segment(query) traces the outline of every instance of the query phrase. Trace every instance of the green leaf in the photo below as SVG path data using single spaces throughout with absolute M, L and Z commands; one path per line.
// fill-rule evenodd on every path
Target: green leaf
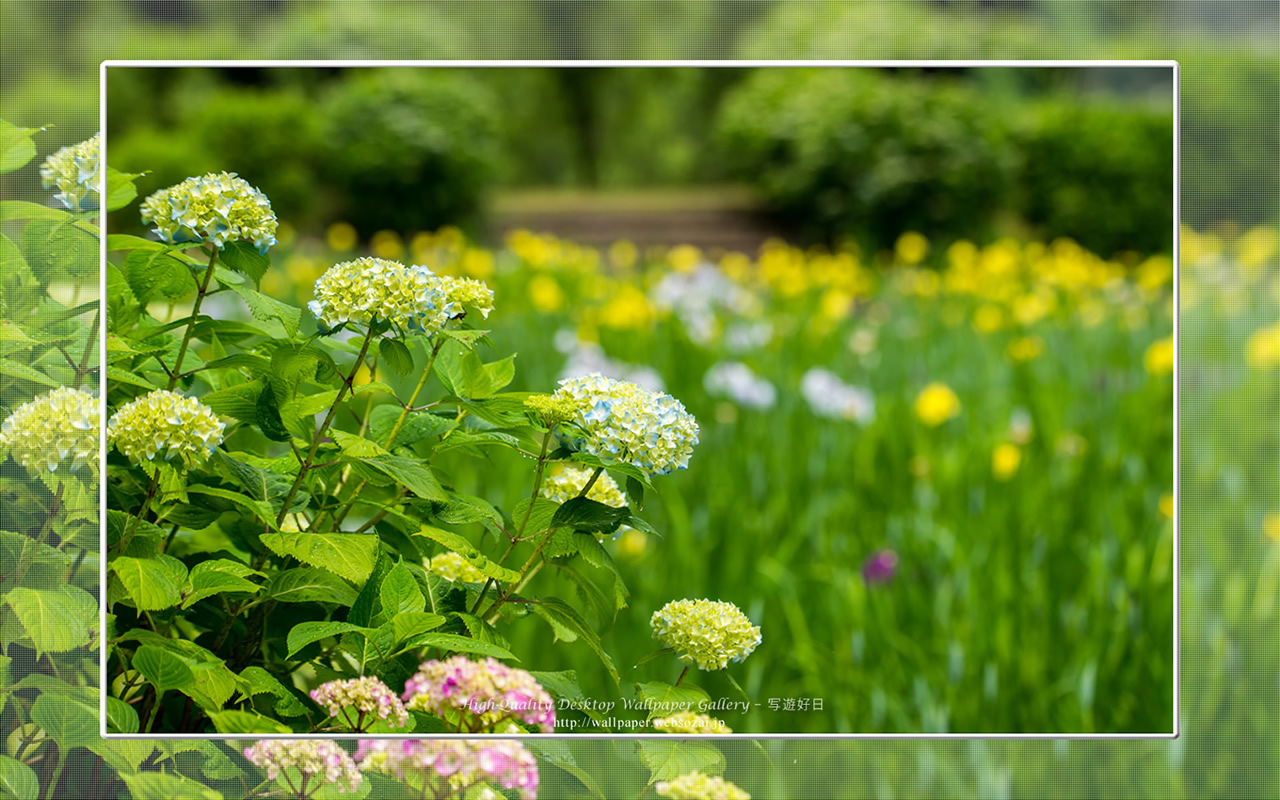
M 395 644 L 400 645 L 410 641 L 414 637 L 439 627 L 445 623 L 445 618 L 438 614 L 423 611 L 402 614 L 393 618 L 390 623 L 395 639 Z
M 194 294 L 198 288 L 189 266 L 173 257 L 163 250 L 146 250 L 138 249 L 131 252 L 126 259 L 124 272 L 127 276 L 129 286 L 138 302 L 144 305 L 157 298 L 175 299 Z
M 0 201 L 0 221 L 23 219 L 66 221 L 71 215 L 65 211 L 30 202 L 17 200 Z
M 96 706 L 76 697 L 41 694 L 32 704 L 29 715 L 36 724 L 65 751 L 75 747 L 85 746 L 99 739 L 98 710 Z
M 557 640 L 565 639 L 564 632 L 571 632 L 575 638 L 581 638 L 590 646 L 605 667 L 615 684 L 620 686 L 620 676 L 610 656 L 603 650 L 598 635 L 574 609 L 562 600 L 552 597 L 540 599 L 531 609 L 551 625 Z
M 23 250 L 30 268 L 43 285 L 62 277 L 84 278 L 97 275 L 99 271 L 99 243 L 95 235 L 75 225 L 45 220 L 37 220 L 27 223 L 21 238 Z
M 281 412 L 275 393 L 271 387 L 266 387 L 259 395 L 256 409 L 258 426 L 264 436 L 273 441 L 282 442 L 289 441 L 294 437 L 288 428 Z
M 260 394 L 267 385 L 265 379 L 257 379 L 252 381 L 231 386 L 202 396 L 201 401 L 220 415 L 230 417 L 249 424 L 258 425 L 258 403 Z
M 187 485 L 186 491 L 193 494 L 200 494 L 224 499 L 242 507 L 252 513 L 267 525 L 274 526 L 277 513 L 265 502 L 254 499 L 242 493 L 216 487 L 201 485 Z
M 572 751 L 566 741 L 535 736 L 527 739 L 526 747 L 536 755 L 540 755 L 550 763 L 566 771 L 581 781 L 593 797 L 603 800 L 607 800 L 607 796 L 599 785 L 596 779 L 586 770 L 579 766 L 573 756 Z M 544 675 L 553 673 L 534 673 Z
M 40 787 L 38 779 L 34 771 L 27 765 L 13 758 L 6 756 L 0 755 L 0 793 L 13 798 L 38 798 L 40 793 Z
M 140 727 L 140 723 L 137 713 L 132 706 L 115 697 L 106 697 L 107 711 L 107 729 L 109 733 L 122 733 L 126 734 L 137 733 Z
M 35 144 L 31 138 L 31 134 L 43 130 L 42 128 L 25 128 L 17 126 L 4 120 L 0 120 L 0 174 L 16 171 L 25 165 L 36 156 L 37 149 Z
M 518 572 L 499 565 L 488 558 L 464 537 L 454 532 L 424 524 L 415 534 L 435 541 L 463 557 L 471 565 L 483 574 L 496 580 L 511 583 L 518 581 L 521 577 Z
M 118 776 L 126 783 L 132 800 L 222 800 L 222 794 L 198 782 L 175 773 L 145 771 Z M 215 725 L 220 733 L 239 733 L 258 732 L 251 730 L 225 730 L 218 725 L 218 718 L 223 715 L 213 715 Z M 288 728 L 277 726 L 262 732 L 285 733 L 290 732 Z M 238 714 L 244 712 L 223 712 L 223 714 Z
M 678 687 L 661 682 L 636 683 L 636 691 L 638 698 L 648 710 L 650 718 L 666 716 L 682 711 L 698 711 L 700 704 L 710 703 L 710 696 L 701 688 L 690 684 L 686 684 Z
M 438 415 L 427 411 L 410 412 L 391 446 L 396 447 L 412 445 L 420 441 L 446 433 L 458 427 L 458 422 L 452 418 Z M 383 404 L 374 408 L 371 415 L 369 430 L 371 438 L 380 443 L 385 443 L 392 427 L 402 411 L 401 407 L 391 404 Z
M 416 648 L 436 647 L 449 652 L 457 652 L 477 654 L 502 659 L 520 661 L 517 657 L 507 649 L 495 644 L 468 637 L 444 633 L 427 633 L 414 639 L 413 643 Z
M 261 535 L 260 541 L 278 555 L 293 557 L 305 564 L 326 569 L 357 584 L 362 583 L 369 578 L 377 559 L 380 548 L 380 539 L 375 535 L 345 534 L 317 534 L 301 532 L 284 532 Z
M 510 383 L 514 376 L 514 355 L 495 362 L 483 363 L 474 351 L 458 346 L 444 346 L 435 360 L 435 372 L 450 393 L 458 397 L 471 400 L 479 400 L 490 397 Z
M 455 430 L 435 446 L 434 450 L 437 454 L 457 449 L 462 449 L 466 452 L 479 455 L 481 447 L 490 446 L 499 446 L 514 450 L 520 450 L 520 439 L 510 434 L 498 431 L 477 431 Z
M 138 770 L 141 764 L 156 752 L 156 742 L 145 740 L 111 739 L 100 739 L 86 746 L 89 750 L 99 756 L 109 768 L 122 775 L 132 774 Z
M 102 210 L 106 212 L 116 211 L 125 207 L 137 197 L 137 189 L 134 183 L 136 178 L 140 177 L 145 173 L 123 173 L 109 166 L 106 169 L 106 197 Z
M 675 738 L 637 740 L 641 759 L 651 771 L 649 783 L 672 780 L 677 777 L 696 771 L 712 775 L 720 775 L 725 769 L 725 759 L 723 753 L 711 743 L 688 741 Z
M 242 241 L 234 241 L 228 243 L 221 248 L 218 255 L 218 259 L 230 269 L 248 276 L 256 287 L 260 283 L 262 278 L 270 266 L 270 260 L 268 256 L 259 252 L 257 247 L 248 242 Z
M 282 716 L 295 717 L 305 715 L 307 710 L 303 703 L 277 679 L 261 667 L 251 666 L 242 671 L 241 676 L 247 683 L 241 694 L 246 698 L 263 694 L 270 694 L 274 697 L 273 710 Z
M 391 455 L 357 458 L 358 465 L 363 465 L 390 478 L 396 483 L 403 486 L 418 497 L 429 500 L 444 501 L 449 499 L 429 467 L 423 462 L 416 459 Z M 368 473 L 357 465 L 357 469 L 364 477 Z
M 599 724 L 600 730 L 608 731 L 608 720 L 588 698 L 580 686 L 576 670 L 565 670 L 554 672 L 530 672 L 539 684 L 556 698 L 558 707 L 580 711 Z
M 617 508 L 583 497 L 575 497 L 564 503 L 556 512 L 551 523 L 552 527 L 565 527 L 580 531 L 605 534 L 611 534 L 629 518 L 630 514 L 627 508 Z
M 379 588 L 381 610 L 373 621 L 376 626 L 406 613 L 422 612 L 425 608 L 426 602 L 416 580 L 404 563 L 397 563 L 384 578 Z
M 175 654 L 154 645 L 142 645 L 135 653 L 132 660 L 132 666 L 140 672 L 155 688 L 158 692 L 185 689 L 195 682 L 195 676 L 190 667 Z
M 185 609 L 190 608 L 194 603 L 217 594 L 240 592 L 254 594 L 261 590 L 262 586 L 246 579 L 251 575 L 265 578 L 265 573 L 253 569 L 241 563 L 225 559 L 216 559 L 199 563 L 191 569 L 181 608 Z
M 150 558 L 117 557 L 111 561 L 110 568 L 118 577 L 136 608 L 141 611 L 152 611 L 166 609 L 177 605 L 182 601 L 181 592 L 187 577 L 187 569 L 181 561 L 168 555 L 160 554 Z
M 302 602 L 318 602 L 349 606 L 355 602 L 358 593 L 351 585 L 329 571 L 312 567 L 302 567 L 274 573 L 265 588 L 266 595 L 276 601 L 293 603 Z
M 398 339 L 384 339 L 380 339 L 379 351 L 382 361 L 395 373 L 402 376 L 408 374 L 413 369 L 413 357 L 406 345 Z
M 0 235 L 0 277 L 4 278 L 6 282 L 21 277 L 34 282 L 34 277 L 19 246 L 6 236 Z
M 633 476 L 628 475 L 626 481 L 626 494 L 628 507 L 637 510 L 643 510 L 644 494 L 644 487 L 642 483 Z
M 270 297 L 244 285 L 225 280 L 219 275 L 219 282 L 237 294 L 243 299 L 254 318 L 265 322 L 273 320 L 279 321 L 290 339 L 296 338 L 301 318 L 301 310 L 288 304 Z
M 3 600 L 13 611 L 38 653 L 55 653 L 68 651 L 89 645 L 91 632 L 96 629 L 98 606 L 92 595 L 80 588 L 68 584 L 52 589 L 35 589 L 16 587 L 3 596 Z
M 376 443 L 356 434 L 338 430 L 331 430 L 330 435 L 345 455 L 360 458 L 369 458 L 381 456 L 390 456 L 389 452 Z
M 216 466 L 227 478 L 240 486 L 255 500 L 267 502 L 273 511 L 279 512 L 292 484 L 293 479 L 272 470 L 250 464 L 222 451 L 215 451 L 210 463 Z M 290 503 L 290 511 L 295 512 L 304 509 L 310 501 L 310 495 L 300 488 Z M 245 454 L 236 453 L 244 457 L 251 457 Z
M 291 658 L 301 649 L 314 642 L 327 638 L 338 636 L 346 632 L 370 633 L 373 629 L 345 622 L 327 621 L 308 621 L 294 626 L 290 631 L 287 637 L 288 652 L 286 657 Z
M 128 234 L 108 234 L 106 246 L 109 252 L 138 249 L 151 250 L 161 250 L 167 246 L 162 242 L 151 240 Z
M 8 359 L 0 358 L 0 374 L 49 387 L 58 388 L 61 384 L 47 376 L 43 373 L 24 364 Z

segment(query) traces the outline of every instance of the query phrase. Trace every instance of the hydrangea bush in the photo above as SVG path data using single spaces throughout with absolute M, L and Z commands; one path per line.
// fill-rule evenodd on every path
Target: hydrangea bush
M 557 706 L 583 697 L 577 672 L 552 670 L 546 651 L 515 653 L 503 632 L 509 626 L 542 626 L 547 640 L 590 651 L 620 697 L 648 698 L 664 692 L 661 680 L 626 687 L 602 636 L 632 603 L 610 537 L 656 533 L 637 513 L 655 479 L 687 468 L 698 442 L 699 424 L 675 397 L 594 373 L 567 378 L 543 393 L 510 391 L 516 356 L 488 357 L 494 345 L 479 324 L 502 314 L 502 301 L 483 280 L 382 257 L 355 257 L 320 269 L 305 310 L 263 292 L 278 223 L 268 197 L 232 172 L 198 176 L 150 195 L 139 211 L 160 241 L 124 237 L 108 271 L 108 330 L 113 378 L 108 387 L 108 609 L 114 632 L 107 651 L 115 699 L 142 698 L 142 731 L 245 733 L 552 733 L 560 722 L 608 731 L 616 721 Z M 442 464 L 468 457 L 528 464 L 526 489 L 502 501 L 485 485 L 461 485 Z M 730 651 L 672 633 L 681 659 L 719 670 L 754 648 L 736 640 Z M 493 765 L 517 763 L 496 750 L 475 753 L 479 768 L 505 788 L 536 786 Z M 416 763 L 437 769 L 436 777 L 468 775 L 448 749 L 415 752 Z M 264 744 L 252 756 L 274 781 L 294 751 Z M 687 708 L 706 693 L 684 683 Z M 333 752 L 306 753 L 311 760 L 337 758 Z

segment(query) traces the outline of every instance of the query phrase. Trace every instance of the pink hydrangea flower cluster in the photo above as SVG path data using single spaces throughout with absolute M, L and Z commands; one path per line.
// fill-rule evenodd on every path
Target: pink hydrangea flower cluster
M 282 777 L 292 786 L 288 769 L 297 768 L 303 785 L 295 787 L 295 791 L 303 791 L 313 777 L 318 776 L 324 782 L 335 784 L 340 792 L 357 792 L 363 781 L 363 777 L 349 754 L 336 742 L 329 740 L 296 740 L 278 739 L 259 741 L 244 750 L 244 755 L 252 763 L 264 769 L 270 781 Z
M 408 714 L 401 701 L 388 686 L 376 677 L 366 676 L 354 679 L 329 681 L 311 691 L 310 696 L 315 702 L 327 709 L 332 717 L 341 717 L 353 730 L 363 730 L 363 723 L 375 720 L 385 720 L 393 727 L 404 727 L 408 721 Z M 355 712 L 353 721 L 351 711 Z
M 511 667 L 491 658 L 476 662 L 458 654 L 444 661 L 433 660 L 423 663 L 417 673 L 407 681 L 403 698 L 407 708 L 432 713 L 447 719 L 459 715 L 462 729 L 471 732 L 493 729 L 504 721 L 517 720 L 537 726 L 545 733 L 553 732 L 555 721 L 555 702 L 527 671 Z
M 478 783 L 495 784 L 505 790 L 517 790 L 521 800 L 535 800 L 539 781 L 536 758 L 517 740 L 394 740 L 360 740 L 355 754 L 361 769 L 383 772 L 413 783 L 416 775 L 426 782 L 433 782 L 436 777 L 443 778 L 452 792 L 451 796 L 461 796 L 466 789 Z

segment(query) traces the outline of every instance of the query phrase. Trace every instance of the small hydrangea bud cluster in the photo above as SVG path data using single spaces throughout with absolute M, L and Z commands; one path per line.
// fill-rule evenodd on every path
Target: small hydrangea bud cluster
M 315 299 L 309 303 L 310 310 L 326 327 L 335 328 L 347 322 L 369 326 L 376 321 L 387 321 L 403 333 L 436 334 L 452 318 L 461 313 L 461 306 L 451 298 L 446 280 L 436 275 L 427 266 L 405 266 L 399 262 L 370 257 L 334 264 L 315 283 Z
M 167 390 L 155 390 L 121 407 L 108 423 L 108 437 L 119 451 L 136 463 L 152 460 L 158 453 L 168 460 L 178 455 L 187 470 L 204 462 L 221 442 L 225 427 L 212 410 L 198 401 Z
M 387 721 L 392 727 L 404 727 L 408 721 L 408 714 L 401 701 L 385 683 L 375 677 L 366 676 L 355 679 L 328 681 L 310 692 L 311 698 L 318 704 L 327 709 L 332 717 L 342 717 L 351 727 L 356 728 L 365 720 L 371 721 L 375 719 Z M 352 720 L 351 710 L 356 712 L 356 719 Z
M 577 408 L 576 404 L 571 398 L 537 394 L 526 398 L 524 405 L 537 413 L 548 428 L 552 428 L 562 423 L 570 421 L 575 417 Z
M 70 470 L 87 465 L 95 472 L 98 464 L 100 403 L 98 398 L 86 391 L 61 386 L 23 404 L 13 411 L 0 427 L 0 445 L 32 475 L 45 471 L 51 472 L 70 457 Z
M 752 625 L 750 619 L 732 603 L 718 601 L 685 599 L 671 602 L 652 615 L 651 626 L 654 636 L 666 646 L 676 651 L 681 661 L 696 664 L 701 670 L 716 670 L 725 668 L 730 661 L 741 662 L 762 642 L 760 627 Z
M 40 168 L 42 183 L 45 188 L 57 187 L 58 192 L 55 196 L 72 212 L 93 211 L 100 207 L 99 179 L 101 134 L 97 134 L 86 141 L 60 149 L 48 157 Z
M 694 771 L 671 780 L 658 782 L 654 786 L 656 793 L 671 800 L 751 800 L 750 795 L 732 783 L 718 776 L 710 776 Z
M 430 572 L 452 582 L 475 583 L 485 582 L 488 578 L 463 557 L 454 551 L 447 551 L 427 560 L 426 567 Z
M 535 800 L 539 781 L 537 759 L 517 740 L 392 740 L 360 740 L 355 754 L 361 769 L 386 773 L 411 782 L 416 775 L 426 782 L 434 775 L 445 779 L 456 795 L 475 784 L 482 782 L 495 784 L 506 790 L 517 789 L 521 800 Z
M 142 222 L 155 225 L 154 232 L 166 243 L 209 242 L 219 249 L 232 241 L 252 241 L 263 255 L 276 241 L 277 220 L 267 196 L 234 173 L 222 172 L 191 178 L 155 193 L 142 202 L 140 210 Z
M 698 443 L 699 428 L 696 422 L 679 401 L 667 394 L 650 392 L 632 383 L 610 379 L 595 372 L 586 376 L 562 380 L 554 397 L 573 399 L 577 412 L 571 423 L 580 433 L 558 429 L 558 435 L 573 448 L 599 457 L 620 460 L 655 475 L 686 468 L 694 446 Z
M 340 792 L 357 792 L 363 781 L 363 777 L 348 753 L 333 740 L 296 740 L 278 739 L 259 741 L 245 750 L 244 755 L 252 763 L 265 770 L 269 780 L 274 780 L 291 768 L 297 768 L 304 780 L 308 780 L 313 776 L 319 776 L 323 782 L 335 784 Z
M 577 496 L 590 479 L 593 469 L 563 464 L 555 464 L 543 480 L 541 491 L 542 496 L 557 503 L 563 503 Z M 590 499 L 614 507 L 623 507 L 627 505 L 626 499 L 615 480 L 606 473 L 602 473 L 585 496 Z
M 652 723 L 655 729 L 664 733 L 721 734 L 729 734 L 733 731 L 722 721 L 704 714 L 697 713 L 690 711 L 683 711 L 668 716 L 653 719 Z
M 477 663 L 459 654 L 443 661 L 433 660 L 423 663 L 416 674 L 407 681 L 403 699 L 407 708 L 435 714 L 447 718 L 456 713 L 461 716 L 464 727 L 474 732 L 489 729 L 507 720 L 519 720 L 538 727 L 545 733 L 552 733 L 555 721 L 555 702 L 527 671 L 511 667 L 491 658 Z
M 463 306 L 471 307 L 480 312 L 483 318 L 487 318 L 493 308 L 494 292 L 482 281 L 473 279 L 448 276 L 440 276 L 442 291 L 448 300 L 455 308 Z

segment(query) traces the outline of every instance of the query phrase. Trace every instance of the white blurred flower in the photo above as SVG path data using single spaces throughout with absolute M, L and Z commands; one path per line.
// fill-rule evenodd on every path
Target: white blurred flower
M 824 417 L 850 420 L 862 423 L 870 422 L 874 418 L 875 406 L 875 399 L 869 390 L 844 383 L 833 372 L 814 366 L 803 377 L 801 383 L 801 391 L 814 413 Z
M 728 397 L 740 406 L 762 410 L 772 408 L 776 402 L 776 389 L 772 383 L 758 376 L 745 364 L 738 362 L 719 362 L 711 367 L 704 376 L 704 386 L 710 395 Z

